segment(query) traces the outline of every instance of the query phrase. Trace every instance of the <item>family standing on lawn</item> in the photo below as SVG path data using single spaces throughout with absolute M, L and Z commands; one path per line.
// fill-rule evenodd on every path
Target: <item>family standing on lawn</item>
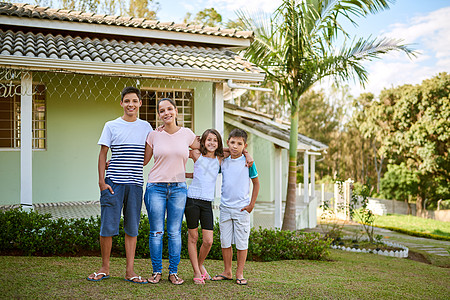
M 127 87 L 122 91 L 120 104 L 124 111 L 123 116 L 106 123 L 98 143 L 101 147 L 98 165 L 101 211 L 100 241 L 102 261 L 102 265 L 100 269 L 87 277 L 88 281 L 99 281 L 109 278 L 110 255 L 112 246 L 112 237 L 118 235 L 121 213 L 123 208 L 125 239 L 126 261 L 125 280 L 137 284 L 158 283 L 162 280 L 162 258 L 164 223 L 167 227 L 169 256 L 168 280 L 175 285 L 183 284 L 184 280 L 177 274 L 181 251 L 181 228 L 184 213 L 186 218 L 188 229 L 188 251 L 194 274 L 193 281 L 197 284 L 204 284 L 206 280 L 232 280 L 232 244 L 236 244 L 237 254 L 236 284 L 247 285 L 243 272 L 247 254 L 250 229 L 250 214 L 254 207 L 259 190 L 259 183 L 257 171 L 251 157 L 244 153 L 247 143 L 247 133 L 240 129 L 232 130 L 227 140 L 228 149 L 223 149 L 221 136 L 215 129 L 207 129 L 199 140 L 190 129 L 178 126 L 176 118 L 178 113 L 175 102 L 171 99 L 165 97 L 157 102 L 158 115 L 164 125 L 154 131 L 149 123 L 138 118 L 139 108 L 142 104 L 140 90 L 133 87 Z M 154 164 L 149 173 L 144 199 L 148 215 L 150 228 L 149 239 L 149 247 L 153 270 L 151 277 L 146 279 L 134 273 L 134 260 L 142 203 L 143 181 L 143 166 L 147 164 L 153 156 Z M 222 173 L 222 194 L 220 208 L 220 237 L 225 271 L 211 278 L 203 264 L 211 248 L 213 240 L 213 219 L 212 204 L 218 172 Z M 186 174 L 185 166 L 188 158 L 194 159 L 194 174 Z M 198 225 L 200 220 L 204 240 L 197 254 Z M 111 159 L 107 169 L 107 150 L 111 148 Z M 192 183 L 187 189 L 186 176 L 193 177 Z M 251 199 L 249 195 L 250 181 L 254 184 Z

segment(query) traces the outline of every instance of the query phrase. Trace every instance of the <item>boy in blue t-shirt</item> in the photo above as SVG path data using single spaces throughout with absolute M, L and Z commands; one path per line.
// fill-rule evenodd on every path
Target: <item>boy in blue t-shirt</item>
M 244 277 L 243 272 L 248 250 L 248 242 L 250 231 L 250 214 L 254 207 L 259 190 L 259 180 L 255 164 L 253 163 L 251 167 L 246 167 L 246 159 L 243 152 L 247 146 L 247 133 L 243 130 L 235 128 L 231 131 L 227 143 L 230 152 L 230 156 L 224 159 L 221 166 L 222 178 L 222 195 L 220 207 L 220 235 L 222 251 L 224 263 L 224 272 L 213 277 L 212 280 L 232 280 L 232 257 L 233 255 L 232 244 L 236 244 L 237 256 L 236 283 L 240 285 L 246 285 L 247 281 Z M 253 184 L 251 200 L 249 195 L 250 180 Z
M 127 87 L 122 90 L 120 104 L 124 111 L 123 116 L 106 123 L 98 143 L 101 147 L 98 164 L 101 212 L 100 242 L 102 259 L 102 265 L 100 269 L 87 277 L 88 281 L 99 281 L 109 278 L 110 260 L 112 245 L 112 237 L 118 234 L 121 215 L 123 208 L 125 239 L 126 261 L 126 271 L 125 280 L 134 283 L 145 284 L 149 282 L 134 273 L 134 260 L 143 196 L 143 169 L 145 153 L 145 146 L 147 135 L 153 129 L 149 123 L 138 118 L 139 108 L 142 104 L 140 90 L 133 87 Z M 111 159 L 107 171 L 106 166 L 107 152 L 111 149 Z

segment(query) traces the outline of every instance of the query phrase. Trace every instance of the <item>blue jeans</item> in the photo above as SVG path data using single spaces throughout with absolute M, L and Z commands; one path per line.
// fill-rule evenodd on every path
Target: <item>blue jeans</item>
M 182 244 L 181 239 L 181 228 L 186 201 L 187 187 L 185 182 L 177 182 L 173 183 L 148 183 L 145 194 L 144 199 L 148 214 L 150 228 L 149 243 L 150 255 L 153 269 L 153 273 L 162 272 L 162 256 L 163 244 L 164 222 L 167 210 L 167 227 L 168 239 L 169 261 L 169 274 L 177 273 L 178 265 L 180 261 L 181 248 Z

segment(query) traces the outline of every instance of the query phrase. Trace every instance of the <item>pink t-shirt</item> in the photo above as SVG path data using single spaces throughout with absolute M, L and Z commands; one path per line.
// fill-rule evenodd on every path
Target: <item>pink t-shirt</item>
M 153 150 L 154 164 L 149 173 L 148 182 L 185 182 L 185 167 L 189 154 L 189 146 L 192 145 L 196 137 L 194 133 L 188 128 L 181 127 L 177 132 L 170 134 L 165 131 L 153 131 L 149 133 L 146 141 Z

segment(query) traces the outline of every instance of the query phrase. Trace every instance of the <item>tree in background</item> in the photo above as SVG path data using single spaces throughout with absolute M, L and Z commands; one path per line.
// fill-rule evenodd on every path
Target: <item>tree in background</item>
M 442 73 L 430 79 L 425 80 L 419 85 L 405 85 L 381 91 L 380 101 L 375 101 L 369 109 L 368 115 L 373 115 L 373 119 L 378 122 L 370 122 L 368 126 L 372 126 L 371 130 L 375 132 L 383 132 L 381 142 L 390 164 L 400 165 L 404 163 L 406 168 L 416 173 L 418 177 L 418 187 L 416 201 L 417 214 L 421 214 L 425 199 L 431 202 L 436 202 L 440 199 L 450 199 L 450 158 L 449 154 L 450 142 L 450 75 L 446 73 Z M 380 191 L 385 194 L 384 190 Z
M 156 20 L 157 18 L 156 14 L 159 9 L 159 2 L 152 0 L 130 0 L 126 1 L 116 0 L 34 0 L 36 5 L 47 6 L 54 8 L 59 8 L 100 14 L 117 15 L 126 16 Z
M 411 208 L 409 202 L 412 198 L 418 194 L 418 174 L 415 172 L 407 168 L 406 164 L 403 162 L 399 165 L 387 165 L 387 171 L 384 175 L 381 181 L 382 189 L 382 196 L 388 199 L 392 199 L 405 201 L 408 207 L 407 214 L 411 214 Z
M 396 40 L 388 39 L 361 39 L 345 42 L 340 51 L 336 51 L 334 44 L 339 34 L 349 37 L 338 21 L 338 17 L 349 20 L 354 24 L 353 17 L 362 16 L 389 8 L 388 2 L 393 1 L 377 0 L 326 1 L 310 0 L 301 1 L 289 0 L 284 0 L 272 16 L 268 18 L 263 14 L 251 16 L 241 10 L 238 15 L 246 30 L 252 30 L 255 34 L 255 41 L 246 49 L 245 56 L 260 67 L 266 72 L 269 81 L 277 82 L 279 97 L 283 103 L 289 103 L 291 128 L 290 133 L 288 187 L 285 212 L 282 229 L 287 230 L 296 230 L 296 224 L 297 143 L 298 121 L 299 110 L 303 103 L 303 98 L 306 92 L 317 82 L 326 77 L 331 76 L 341 80 L 355 78 L 363 83 L 367 80 L 367 73 L 361 63 L 366 60 L 394 50 L 400 50 L 410 54 L 410 50 Z
M 183 22 L 187 24 L 203 25 L 205 26 L 214 27 L 222 24 L 222 16 L 212 7 L 210 8 L 206 8 L 198 12 L 197 13 L 194 18 L 192 18 L 192 14 L 188 12 L 184 18 Z

